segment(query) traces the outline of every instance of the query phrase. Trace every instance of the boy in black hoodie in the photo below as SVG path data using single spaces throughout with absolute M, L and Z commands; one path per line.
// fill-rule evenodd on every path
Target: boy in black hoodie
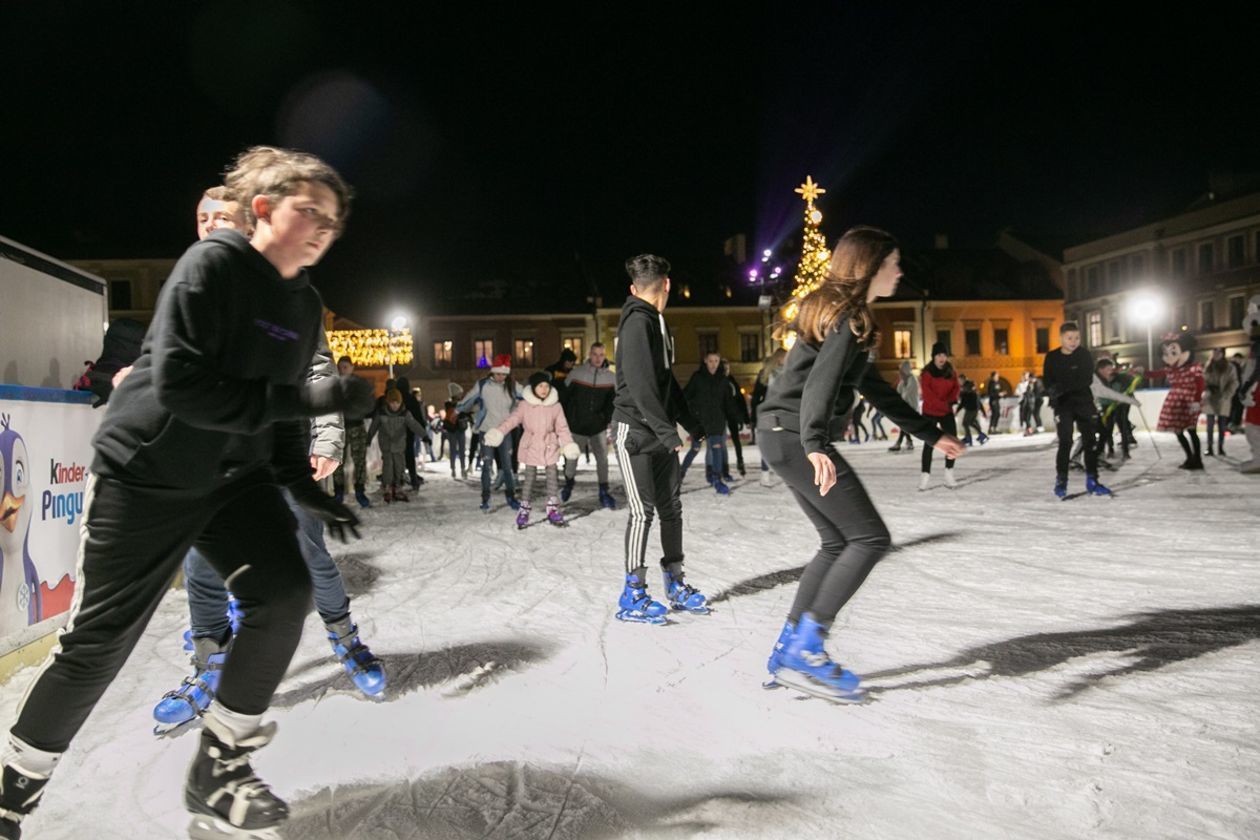
M 336 172 L 313 155 L 259 146 L 241 155 L 226 182 L 257 223 L 252 240 L 233 230 L 218 231 L 185 252 L 164 288 L 133 372 L 121 383 L 93 441 L 95 454 L 87 490 L 73 614 L 56 650 L 27 692 L 11 734 L 0 779 L 0 837 L 18 838 L 20 820 L 34 809 L 58 761 L 139 639 L 189 547 L 195 543 L 238 596 L 244 615 L 184 788 L 195 831 L 238 837 L 276 826 L 287 818 L 287 808 L 251 770 L 250 755 L 273 738 L 275 725 L 260 722 L 298 643 L 311 600 L 311 584 L 281 487 L 338 532 L 357 523 L 353 515 L 320 490 L 311 477 L 305 418 L 350 409 L 364 410 L 371 397 L 361 380 L 333 377 L 308 385 L 305 378 L 318 342 L 323 307 L 303 268 L 317 263 L 334 241 L 348 210 L 349 190 Z
M 1047 353 L 1044 360 L 1043 379 L 1055 418 L 1058 443 L 1054 492 L 1061 499 L 1066 497 L 1069 465 L 1074 425 L 1078 427 L 1082 436 L 1087 477 L 1086 490 L 1090 495 L 1109 496 L 1110 490 L 1097 482 L 1098 454 L 1095 445 L 1095 432 L 1099 421 L 1097 409 L 1092 390 L 1094 367 L 1092 355 L 1081 344 L 1081 336 L 1078 325 L 1068 320 L 1060 327 L 1061 347 Z
M 646 254 L 627 260 L 626 267 L 632 286 L 620 316 L 616 354 L 616 385 L 613 420 L 615 443 L 630 510 L 625 543 L 625 586 L 619 602 L 619 620 L 663 625 L 667 608 L 647 595 L 645 557 L 649 530 L 655 512 L 659 513 L 663 556 L 661 560 L 667 598 L 672 609 L 707 614 L 706 597 L 684 582 L 679 464 L 677 454 L 683 445 L 675 427 L 680 422 L 694 438 L 703 438 L 703 430 L 691 414 L 673 372 L 674 345 L 662 314 L 670 294 L 669 263 L 661 257 Z

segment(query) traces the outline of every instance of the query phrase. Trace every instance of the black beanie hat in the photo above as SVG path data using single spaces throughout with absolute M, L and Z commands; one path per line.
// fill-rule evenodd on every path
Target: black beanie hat
M 938 341 L 932 347 L 932 356 L 934 357 L 939 354 L 949 355 L 946 345 L 942 342 Z
M 527 381 L 530 388 L 534 390 L 538 384 L 551 382 L 551 377 L 546 371 L 539 371 L 532 374 Z
M 577 358 L 576 353 L 570 348 L 565 347 L 560 354 L 560 360 L 563 362 L 567 361 L 570 362 L 576 362 Z

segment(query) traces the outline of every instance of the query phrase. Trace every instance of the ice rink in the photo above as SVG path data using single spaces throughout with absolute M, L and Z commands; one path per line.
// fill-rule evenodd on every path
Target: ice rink
M 383 702 L 360 697 L 332 658 L 315 614 L 272 709 L 280 733 L 255 766 L 295 811 L 282 836 L 310 840 L 434 838 L 1254 838 L 1260 835 L 1260 479 L 1212 458 L 1205 473 L 1185 473 L 1176 441 L 1140 433 L 1134 460 L 1102 476 L 1117 497 L 1053 499 L 1053 435 L 1002 436 L 958 462 L 959 489 L 943 488 L 938 454 L 932 489 L 918 493 L 919 452 L 891 454 L 883 442 L 843 448 L 888 522 L 896 545 L 837 620 L 829 647 L 834 657 L 867 679 L 870 702 L 845 707 L 761 687 L 766 660 L 817 536 L 784 488 L 758 485 L 756 449 L 744 449 L 750 473 L 728 498 L 712 493 L 697 463 L 683 485 L 689 579 L 715 602 L 711 616 L 680 615 L 663 627 L 623 624 L 612 617 L 621 585 L 625 510 L 596 510 L 594 472 L 584 464 L 563 530 L 543 523 L 518 532 L 500 494 L 490 516 L 480 513 L 475 483 L 451 480 L 445 464 L 427 465 L 427 484 L 405 505 L 376 505 L 364 514 L 363 541 L 332 549 L 345 573 L 363 638 L 388 665 L 390 685 Z M 198 730 L 155 739 L 150 709 L 188 670 L 181 635 L 188 622 L 186 596 L 174 590 L 63 762 L 37 811 L 24 825 L 26 838 L 162 840 L 186 836 L 181 784 Z M 32 672 L 28 668 L 0 687 L 6 729 Z M 1228 442 L 1231 456 L 1247 455 L 1239 435 Z M 1073 473 L 1071 491 L 1083 490 L 1083 474 Z

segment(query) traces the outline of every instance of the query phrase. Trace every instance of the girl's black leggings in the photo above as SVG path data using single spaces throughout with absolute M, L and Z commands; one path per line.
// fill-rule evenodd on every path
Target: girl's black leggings
M 843 458 L 832 449 L 827 453 L 837 470 L 837 484 L 823 497 L 814 483 L 814 467 L 806 456 L 798 432 L 769 430 L 762 428 L 759 435 L 763 456 L 781 478 L 819 534 L 821 543 L 817 552 L 805 567 L 788 619 L 795 623 L 805 611 L 825 626 L 829 626 L 842 607 L 852 598 L 876 564 L 890 548 L 891 540 L 888 530 L 857 476 Z
M 924 415 L 925 418 L 933 422 L 946 434 L 957 437 L 957 430 L 955 417 L 951 414 L 943 416 Z M 925 443 L 922 448 L 921 463 L 923 473 L 930 473 L 932 457 L 934 448 Z M 944 462 L 947 469 L 954 465 L 955 460 L 947 457 Z

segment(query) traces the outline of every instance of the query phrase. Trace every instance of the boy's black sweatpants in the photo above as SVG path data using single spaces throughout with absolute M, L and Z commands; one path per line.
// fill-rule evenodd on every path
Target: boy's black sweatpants
M 682 508 L 680 496 L 681 472 L 677 453 L 667 448 L 654 437 L 642 432 L 632 432 L 628 424 L 619 421 L 615 425 L 615 445 L 626 494 L 629 517 L 625 539 L 625 567 L 627 575 L 644 566 L 649 533 L 654 515 L 659 519 L 662 550 L 661 566 L 683 562 L 682 531 Z
M 1098 453 L 1095 436 L 1099 423 L 1098 411 L 1091 397 L 1064 397 L 1055 409 L 1055 417 L 1058 446 L 1056 457 L 1056 475 L 1063 477 L 1068 475 L 1072 445 L 1074 425 L 1079 428 L 1084 449 L 1085 466 L 1087 475 L 1096 477 L 1098 473 Z
M 875 565 L 887 552 L 892 542 L 886 526 L 855 473 L 843 458 L 831 449 L 826 453 L 836 467 L 836 484 L 824 497 L 814 483 L 814 467 L 806 455 L 798 432 L 761 428 L 759 437 L 763 456 L 786 485 L 799 505 L 818 531 L 821 541 L 818 551 L 806 566 L 788 617 L 794 624 L 804 612 L 811 612 L 820 623 L 829 626 L 842 607 L 851 599 Z
M 215 702 L 242 714 L 261 714 L 266 710 L 299 642 L 303 621 L 312 604 L 310 578 L 297 543 L 295 519 L 265 468 L 212 490 L 179 491 L 139 488 L 107 477 L 93 476 L 87 485 L 74 600 L 68 626 L 22 702 L 12 734 L 33 747 L 55 753 L 64 752 L 137 643 L 191 545 L 195 545 L 224 580 L 240 604 L 244 617 L 224 669 Z

